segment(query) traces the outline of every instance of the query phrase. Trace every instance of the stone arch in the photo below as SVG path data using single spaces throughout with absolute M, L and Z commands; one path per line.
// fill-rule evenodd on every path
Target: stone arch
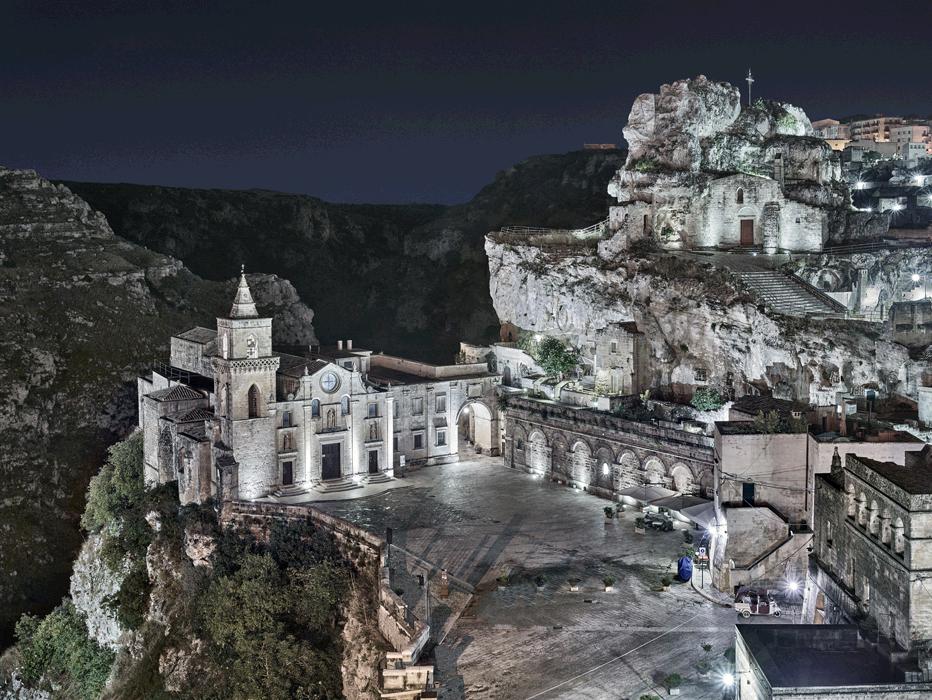
M 652 484 L 663 485 L 666 473 L 666 469 L 662 461 L 657 456 L 651 456 L 644 462 L 644 479 L 646 484 Z
M 743 187 L 738 187 L 736 191 L 735 198 L 735 204 L 744 204 L 744 191 Z
M 321 405 L 320 400 L 315 398 L 311 403 L 311 418 L 320 418 L 320 411 Z
M 867 506 L 866 497 L 863 492 L 857 495 L 857 521 L 860 526 L 865 526 L 867 521 Z
M 901 554 L 905 551 L 905 530 L 902 518 L 898 517 L 893 526 L 893 535 L 894 551 Z
M 701 472 L 699 479 L 699 495 L 704 498 L 712 498 L 714 493 L 714 474 L 712 468 L 706 468 Z
M 891 541 L 891 535 L 892 531 L 891 522 L 891 513 L 889 508 L 884 508 L 881 518 L 881 543 L 889 545 Z
M 497 416 L 497 409 L 491 407 L 483 400 L 476 398 L 468 400 L 461 405 L 456 415 L 457 435 L 467 445 L 471 445 L 478 449 L 485 454 L 495 454 L 500 448 L 500 439 Z
M 871 534 L 877 535 L 879 531 L 879 507 L 876 500 L 872 500 L 869 508 L 868 519 L 868 529 Z
M 614 453 L 608 447 L 602 446 L 596 450 L 594 457 L 594 468 L 595 470 L 593 482 L 600 487 L 607 490 L 612 490 L 613 486 L 612 471 L 615 460 Z
M 555 432 L 551 438 L 551 467 L 554 474 L 559 475 L 563 478 L 570 478 L 571 474 L 571 470 L 569 460 L 569 450 L 567 442 L 561 432 Z
M 690 494 L 694 492 L 693 475 L 691 471 L 684 463 L 675 463 L 670 470 L 670 476 L 672 480 L 674 490 L 686 494 Z
M 587 486 L 591 481 L 592 474 L 591 473 L 592 451 L 588 443 L 582 440 L 576 440 L 572 446 L 571 450 L 572 472 L 571 472 L 573 480 Z
M 258 418 L 261 416 L 261 393 L 257 385 L 253 384 L 249 389 L 247 398 L 248 412 L 249 419 Z
M 855 495 L 855 490 L 853 484 L 849 483 L 846 485 L 847 513 L 848 517 L 856 518 L 857 513 L 857 505 Z
M 616 489 L 620 490 L 637 484 L 641 465 L 638 457 L 633 451 L 625 449 L 621 452 L 617 458 L 618 468 L 618 474 L 616 480 Z
M 550 450 L 546 436 L 541 430 L 533 430 L 528 437 L 527 448 L 525 458 L 527 467 L 536 474 L 547 474 L 551 469 L 551 463 Z

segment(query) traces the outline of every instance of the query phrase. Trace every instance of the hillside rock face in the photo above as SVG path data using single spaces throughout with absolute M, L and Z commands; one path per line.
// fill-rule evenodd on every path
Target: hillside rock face
M 623 163 L 623 151 L 579 151 L 566 154 L 534 157 L 502 172 L 469 203 L 450 207 L 427 205 L 380 206 L 331 204 L 312 197 L 260 191 L 224 191 L 68 182 L 68 186 L 102 211 L 121 236 L 182 260 L 193 272 L 211 279 L 224 279 L 243 261 L 252 270 L 274 273 L 293 281 L 302 299 L 314 306 L 317 332 L 325 341 L 352 338 L 356 345 L 431 361 L 450 362 L 461 340 L 486 341 L 497 336 L 498 324 L 488 292 L 488 268 L 483 249 L 484 234 L 505 225 L 573 227 L 604 219 L 609 202 L 605 185 Z
M 809 401 L 823 392 L 854 391 L 875 381 L 883 391 L 915 397 L 924 364 L 912 362 L 906 348 L 894 342 L 886 325 L 844 321 L 821 321 L 780 316 L 755 303 L 736 276 L 722 269 L 675 254 L 628 255 L 623 262 L 607 263 L 592 250 L 575 252 L 489 235 L 486 245 L 491 273 L 491 294 L 499 317 L 523 329 L 564 338 L 576 346 L 624 334 L 623 324 L 633 321 L 650 344 L 650 383 L 656 396 L 676 384 L 693 385 L 699 369 L 707 375 L 710 383 L 743 396 L 751 383 L 768 387 L 776 397 Z
M 116 237 L 103 216 L 63 186 L 50 183 L 32 171 L 0 169 L 0 307 L 5 331 L 0 344 L 0 513 L 0 568 L 4 573 L 4 585 L 0 586 L 0 647 L 11 642 L 12 625 L 23 611 L 46 612 L 66 593 L 71 565 L 79 545 L 78 522 L 89 477 L 103 460 L 106 446 L 132 429 L 136 419 L 135 376 L 166 355 L 170 335 L 195 324 L 213 326 L 218 315 L 228 314 L 238 267 L 229 267 L 222 282 L 205 282 L 177 260 Z M 260 309 L 275 316 L 276 341 L 291 344 L 313 343 L 312 314 L 289 283 L 271 275 L 249 276 Z

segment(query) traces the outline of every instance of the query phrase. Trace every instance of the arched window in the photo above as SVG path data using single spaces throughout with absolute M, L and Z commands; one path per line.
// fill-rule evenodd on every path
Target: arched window
M 896 553 L 903 554 L 905 547 L 905 542 L 904 525 L 901 518 L 897 518 L 894 525 L 893 530 L 894 549 Z
M 260 417 L 260 392 L 257 385 L 252 385 L 249 390 L 248 395 L 248 418 L 256 418 Z
M 311 416 L 314 418 L 320 418 L 320 402 L 317 398 L 311 401 Z
M 889 509 L 885 509 L 881 518 L 881 539 L 882 543 L 889 545 L 891 540 L 891 535 L 892 531 L 891 524 L 891 514 Z
M 736 194 L 736 203 L 739 204 L 744 204 L 744 193 L 743 188 L 738 188 Z
M 879 532 L 879 508 L 877 503 L 875 500 L 870 503 L 868 525 L 870 533 L 876 536 Z
M 341 405 L 342 415 L 348 415 L 350 412 L 350 401 L 349 396 L 344 395 L 341 400 Z

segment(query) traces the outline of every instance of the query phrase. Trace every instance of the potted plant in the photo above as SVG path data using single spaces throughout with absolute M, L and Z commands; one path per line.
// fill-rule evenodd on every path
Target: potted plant
M 665 576 L 661 578 L 661 586 L 664 591 L 668 591 L 672 582 L 669 576 Z
M 645 521 L 643 517 L 638 517 L 635 521 L 635 534 L 645 534 L 646 529 L 645 528 Z
M 606 519 L 612 519 L 614 515 L 614 509 L 610 506 L 605 506 L 603 509 Z
M 568 580 L 569 588 L 570 592 L 578 592 L 579 588 L 579 579 L 573 578 Z
M 534 581 L 536 586 L 538 590 L 543 590 L 545 583 L 545 577 L 539 574 L 535 577 Z
M 500 574 L 496 580 L 500 587 L 506 587 L 509 583 L 509 578 L 510 578 L 508 574 Z
M 610 576 L 606 576 L 602 579 L 604 586 L 605 592 L 612 592 L 615 581 L 614 577 Z
M 680 687 L 682 684 L 683 679 L 678 673 L 671 673 L 664 678 L 664 684 L 671 696 L 676 696 L 680 694 Z

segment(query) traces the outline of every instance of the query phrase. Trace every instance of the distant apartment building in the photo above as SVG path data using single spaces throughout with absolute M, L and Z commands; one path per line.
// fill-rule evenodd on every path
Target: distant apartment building
M 891 140 L 891 129 L 904 123 L 904 119 L 897 117 L 889 117 L 878 115 L 873 117 L 865 119 L 855 120 L 850 123 L 850 136 L 853 141 L 864 140 L 879 142 L 887 142 Z

